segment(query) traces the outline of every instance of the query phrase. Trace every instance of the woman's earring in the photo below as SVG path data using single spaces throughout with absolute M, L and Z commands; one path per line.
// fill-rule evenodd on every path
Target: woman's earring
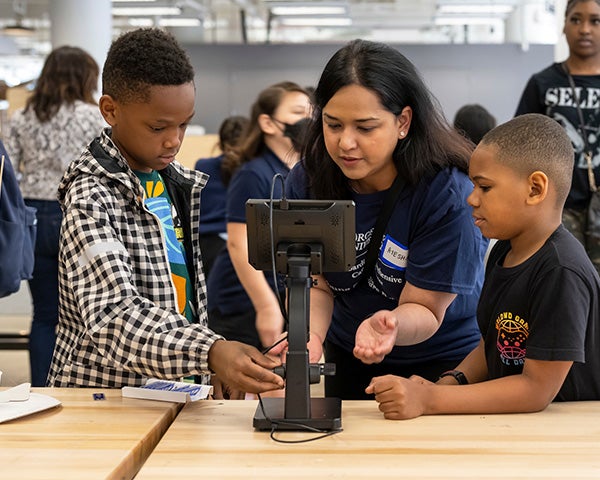
M 405 136 L 405 132 L 403 131 L 401 131 L 400 134 L 401 137 L 404 137 Z

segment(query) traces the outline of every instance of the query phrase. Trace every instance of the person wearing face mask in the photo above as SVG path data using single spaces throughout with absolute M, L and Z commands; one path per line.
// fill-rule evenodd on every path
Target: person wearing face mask
M 307 117 L 299 120 L 292 124 L 280 122 L 284 124 L 283 135 L 287 137 L 291 140 L 294 151 L 300 152 L 303 146 L 308 127 L 310 123 L 310 119 Z
M 270 198 L 274 175 L 280 174 L 284 179 L 292 167 L 298 162 L 303 135 L 310 111 L 310 102 L 308 93 L 296 83 L 286 81 L 272 85 L 261 91 L 251 108 L 249 125 L 246 130 L 246 134 L 236 147 L 227 152 L 222 163 L 222 178 L 228 186 L 226 208 L 227 236 L 227 249 L 223 249 L 216 258 L 208 278 L 208 310 L 210 327 L 228 339 L 240 341 L 261 348 L 271 346 L 283 331 L 284 322 L 276 292 L 276 287 L 283 295 L 283 285 L 274 286 L 271 272 L 264 273 L 253 268 L 248 262 L 247 233 L 245 210 L 246 201 L 251 198 Z M 282 182 L 275 182 L 273 197 L 280 199 Z

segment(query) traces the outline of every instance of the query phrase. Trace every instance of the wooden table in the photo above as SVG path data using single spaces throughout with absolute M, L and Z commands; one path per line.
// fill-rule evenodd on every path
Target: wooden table
M 342 402 L 342 432 L 327 438 L 303 444 L 279 444 L 269 438 L 269 432 L 253 431 L 252 421 L 256 407 L 256 401 L 203 401 L 186 405 L 140 471 L 135 480 L 182 478 L 230 479 L 277 478 L 282 480 L 335 478 L 352 479 L 503 479 L 563 479 L 600 478 L 600 401 L 550 405 L 544 412 L 529 414 L 497 415 L 454 415 L 423 417 L 406 421 L 386 421 L 372 401 Z M 296 432 L 283 432 L 277 435 L 284 439 L 310 438 L 312 434 Z
M 174 403 L 122 398 L 120 390 L 95 389 L 34 388 L 31 391 L 48 395 L 61 400 L 62 406 L 0 424 L 0 476 L 2 480 L 64 479 L 132 479 L 176 416 L 182 405 Z M 105 400 L 93 400 L 94 393 L 104 393 Z

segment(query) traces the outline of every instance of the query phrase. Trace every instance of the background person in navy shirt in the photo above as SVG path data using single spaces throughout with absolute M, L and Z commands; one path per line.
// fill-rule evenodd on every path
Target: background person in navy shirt
M 226 152 L 233 148 L 243 134 L 249 122 L 247 117 L 236 115 L 225 118 L 221 124 L 219 130 L 219 141 L 218 145 L 222 153 L 215 157 L 200 159 L 195 163 L 195 170 L 207 173 L 210 177 L 203 191 L 200 212 L 200 222 L 199 231 L 203 265 L 206 277 L 208 277 L 214 261 L 220 250 L 226 246 L 226 231 L 225 210 L 227 190 L 222 178 L 222 162 Z
M 245 204 L 249 198 L 269 198 L 274 174 L 281 174 L 285 179 L 291 167 L 299 160 L 299 154 L 293 144 L 299 129 L 294 127 L 309 116 L 310 106 L 309 96 L 303 88 L 292 82 L 280 82 L 264 89 L 258 96 L 251 109 L 250 122 L 247 132 L 238 147 L 228 152 L 224 161 L 224 168 L 232 177 L 228 185 L 226 211 L 227 231 L 228 237 L 226 250 L 222 250 L 215 261 L 212 272 L 208 279 L 208 304 L 209 326 L 228 339 L 243 342 L 260 348 L 270 346 L 281 334 L 284 323 L 272 279 L 272 274 L 256 270 L 248 263 L 247 234 Z M 276 182 L 273 198 L 281 198 L 281 182 Z
M 289 198 L 353 199 L 356 205 L 356 265 L 350 272 L 325 274 L 311 290 L 310 335 L 308 345 L 311 361 L 318 361 L 324 349 L 326 361 L 336 363 L 336 376 L 326 377 L 325 395 L 349 399 L 373 398 L 364 392 L 372 377 L 388 373 L 406 376 L 417 374 L 428 379 L 437 379 L 441 373 L 457 364 L 477 345 L 480 335 L 476 321 L 476 306 L 483 278 L 483 258 L 488 244 L 474 225 L 466 199 L 473 187 L 465 172 L 472 145 L 448 124 L 414 66 L 396 50 L 381 43 L 355 40 L 338 51 L 326 65 L 315 92 L 314 113 L 302 162 L 293 169 L 285 184 Z M 382 238 L 371 237 L 387 191 L 399 174 L 405 182 Z M 365 272 L 365 258 L 370 242 L 377 242 L 378 257 L 373 270 Z M 382 332 L 388 333 L 387 344 L 381 346 Z

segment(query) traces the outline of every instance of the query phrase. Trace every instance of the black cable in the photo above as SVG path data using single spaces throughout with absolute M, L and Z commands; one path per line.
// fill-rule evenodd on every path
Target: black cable
M 271 254 L 272 270 L 275 292 L 279 305 L 280 310 L 284 319 L 284 331 L 287 331 L 289 323 L 288 315 L 282 298 L 279 290 L 279 286 L 276 268 L 275 252 L 276 248 L 274 244 L 274 238 L 273 213 L 274 191 L 277 178 L 281 181 L 282 191 L 280 206 L 283 209 L 287 209 L 287 201 L 285 197 L 285 183 L 284 178 L 279 172 L 273 176 L 271 187 L 269 203 L 269 224 L 270 232 Z
M 283 420 L 274 421 L 267 414 L 260 394 L 257 394 L 260 408 L 265 419 L 271 423 L 272 427 L 270 434 L 270 438 L 279 443 L 287 443 L 291 444 L 298 443 L 304 443 L 321 439 L 342 431 L 342 429 L 333 431 L 324 430 L 309 426 L 300 422 L 294 422 Z M 296 427 L 304 431 L 317 433 L 321 433 L 321 435 L 307 439 L 290 441 L 291 440 L 284 440 L 276 438 L 274 435 L 277 431 L 277 427 L 280 425 L 284 425 Z M 276 346 L 288 338 L 287 335 L 262 351 L 263 355 L 267 353 Z
M 338 430 L 325 430 L 313 427 L 300 422 L 295 422 L 284 420 L 272 420 L 267 414 L 260 394 L 257 394 L 260 408 L 262 413 L 266 420 L 270 422 L 272 426 L 270 433 L 270 438 L 274 441 L 279 443 L 292 444 L 306 443 L 328 437 L 343 431 L 342 429 Z M 286 426 L 291 426 L 302 431 L 317 433 L 322 434 L 317 436 L 300 440 L 285 440 L 275 437 L 275 433 L 285 431 L 283 430 L 278 430 L 279 425 Z
M 273 344 L 262 351 L 261 353 L 264 354 L 268 353 L 269 351 L 282 342 L 286 340 L 287 340 L 288 336 L 287 335 L 278 340 Z

